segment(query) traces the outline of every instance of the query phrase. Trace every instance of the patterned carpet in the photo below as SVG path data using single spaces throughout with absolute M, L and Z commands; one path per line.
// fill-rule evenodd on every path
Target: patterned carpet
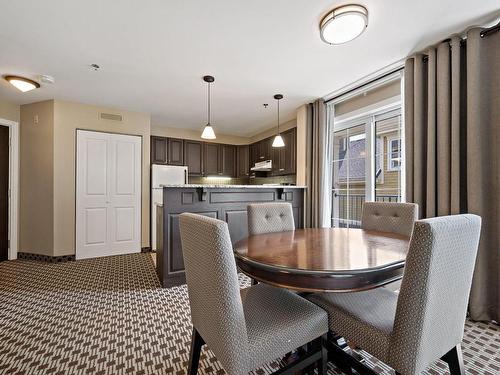
M 0 374 L 185 374 L 188 357 L 191 327 L 186 286 L 182 286 L 169 289 L 161 289 L 155 274 L 152 258 L 149 254 L 128 255 L 55 264 L 50 264 L 24 260 L 0 262 Z M 485 374 L 492 375 L 500 373 L 500 329 L 497 325 L 467 322 L 463 347 L 468 374 Z M 204 349 L 199 373 L 218 374 L 225 372 L 209 350 Z M 367 358 L 367 362 L 382 374 L 393 374 L 384 364 L 362 353 Z M 425 374 L 447 374 L 445 363 L 437 362 Z M 272 372 L 279 364 L 272 363 L 254 372 L 259 375 Z M 239 281 L 243 287 L 249 285 L 249 280 L 242 276 Z M 330 365 L 330 374 L 340 373 Z

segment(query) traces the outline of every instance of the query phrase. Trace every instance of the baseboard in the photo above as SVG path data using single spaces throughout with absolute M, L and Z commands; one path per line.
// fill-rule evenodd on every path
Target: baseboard
M 51 263 L 58 263 L 72 261 L 76 261 L 75 255 L 53 256 L 23 252 L 18 252 L 17 257 L 18 259 L 29 260 L 39 261 Z M 149 247 L 141 247 L 141 253 L 151 253 L 156 252 Z
M 30 253 L 22 252 L 18 252 L 17 257 L 18 259 L 31 260 L 46 262 L 51 263 L 58 263 L 71 261 L 75 261 L 75 255 L 51 256 L 39 254 Z

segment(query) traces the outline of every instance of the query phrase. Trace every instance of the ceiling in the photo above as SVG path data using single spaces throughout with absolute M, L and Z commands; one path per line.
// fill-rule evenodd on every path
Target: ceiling
M 92 0 L 78 1 L 0 0 L 0 75 L 17 74 L 34 78 L 40 73 L 55 76 L 56 83 L 23 95 L 1 79 L 0 98 L 21 104 L 53 98 L 151 113 L 153 125 L 195 129 L 200 129 L 206 121 L 206 87 L 201 78 L 205 73 L 217 77 L 213 87 L 213 122 L 216 132 L 249 137 L 273 125 L 277 116 L 272 94 L 281 93 L 286 97 L 280 102 L 284 121 L 294 118 L 296 107 L 316 98 L 324 96 L 364 76 L 402 59 L 409 54 L 468 26 L 492 20 L 500 9 L 498 0 L 419 0 L 364 0 L 359 2 L 369 9 L 369 25 L 367 31 L 354 41 L 340 46 L 328 46 L 319 39 L 318 22 L 325 11 L 345 2 L 317 0 L 230 0 L 194 1 L 178 0 L 118 1 Z M 88 66 L 94 62 L 102 68 L 96 72 Z M 268 109 L 263 108 L 263 103 L 269 103 Z

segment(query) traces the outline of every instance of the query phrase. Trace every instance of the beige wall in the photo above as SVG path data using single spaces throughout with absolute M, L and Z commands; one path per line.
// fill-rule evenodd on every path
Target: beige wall
M 307 144 L 306 146 L 307 130 L 307 104 L 300 107 L 297 111 L 297 118 L 296 122 L 297 128 L 297 136 L 296 145 L 297 149 L 296 158 L 296 166 L 297 170 L 296 175 L 296 185 L 307 186 L 306 173 L 307 161 L 306 152 Z
M 353 111 L 358 110 L 365 107 L 376 103 L 386 99 L 394 97 L 400 95 L 401 88 L 401 84 L 399 79 L 398 79 L 385 85 L 376 88 L 363 94 L 359 95 L 340 103 L 335 105 L 335 116 L 340 116 Z
M 53 255 L 54 235 L 54 191 L 53 187 L 54 181 L 54 110 L 53 101 L 47 101 L 32 104 L 22 105 L 20 111 L 20 202 L 19 225 L 19 251 L 47 255 Z M 33 120 L 38 115 L 38 124 Z
M 151 135 L 155 135 L 160 136 L 201 141 L 201 130 L 182 129 L 152 125 L 151 128 Z M 238 145 L 248 144 L 251 143 L 249 137 L 243 137 L 228 135 L 221 134 L 216 132 L 217 139 L 213 140 L 203 140 L 209 142 L 222 143 Z
M 127 134 L 142 136 L 143 153 L 142 188 L 142 247 L 149 247 L 149 213 L 150 191 L 149 182 L 150 166 L 150 115 L 146 114 L 82 104 L 59 101 L 55 101 L 54 114 L 54 249 L 54 255 L 75 254 L 75 147 L 76 129 L 82 129 Z M 122 122 L 99 119 L 99 112 L 118 114 L 123 116 Z
M 0 99 L 0 118 L 1 118 L 12 121 L 19 122 L 20 120 L 20 106 Z

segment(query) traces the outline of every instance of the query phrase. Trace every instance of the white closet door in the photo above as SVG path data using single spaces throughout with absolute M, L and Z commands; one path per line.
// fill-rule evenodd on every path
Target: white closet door
M 77 259 L 132 253 L 140 251 L 141 239 L 141 137 L 85 131 L 78 130 L 77 135 L 77 167 L 76 190 L 76 255 Z

